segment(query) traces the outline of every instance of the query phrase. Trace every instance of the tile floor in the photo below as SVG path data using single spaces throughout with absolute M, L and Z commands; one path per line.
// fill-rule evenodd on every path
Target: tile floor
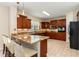
M 48 57 L 79 57 L 79 50 L 71 49 L 69 48 L 69 44 L 64 41 L 55 40 L 51 39 L 49 39 L 48 42 Z
M 48 57 L 79 57 L 79 51 L 77 50 L 71 49 L 69 48 L 69 44 L 64 41 L 55 40 L 51 39 L 48 39 L 48 55 L 47 53 Z M 4 55 L 2 53 L 2 41 L 0 39 L 0 57 L 4 57 Z

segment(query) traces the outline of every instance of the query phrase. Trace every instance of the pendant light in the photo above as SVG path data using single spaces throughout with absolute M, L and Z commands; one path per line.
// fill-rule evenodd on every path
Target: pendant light
M 19 10 L 19 4 L 21 3 L 17 2 L 17 17 L 19 17 L 19 12 L 20 8 Z M 22 15 L 25 15 L 24 7 L 24 3 L 22 3 L 23 5 L 23 9 L 22 7 L 23 11 L 22 9 Z
M 26 14 L 25 13 L 24 8 L 24 4 L 23 2 L 23 6 L 22 15 Z
M 17 17 L 19 17 L 19 2 L 17 2 Z

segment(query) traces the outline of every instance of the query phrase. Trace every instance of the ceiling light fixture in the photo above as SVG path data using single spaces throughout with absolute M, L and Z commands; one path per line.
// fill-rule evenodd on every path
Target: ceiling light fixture
M 44 11 L 42 11 L 42 13 L 48 16 L 50 16 L 50 14 L 48 12 Z

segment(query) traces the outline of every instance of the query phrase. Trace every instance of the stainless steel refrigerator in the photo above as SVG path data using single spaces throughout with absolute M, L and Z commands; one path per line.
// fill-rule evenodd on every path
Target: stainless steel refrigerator
M 69 30 L 70 37 L 70 48 L 79 50 L 79 22 L 77 21 L 75 22 L 70 22 L 70 27 L 69 25 L 70 31 Z

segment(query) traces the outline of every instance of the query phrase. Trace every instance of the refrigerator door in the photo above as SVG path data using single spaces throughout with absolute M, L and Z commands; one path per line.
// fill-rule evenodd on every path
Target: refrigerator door
M 77 27 L 78 23 L 79 22 L 70 22 L 70 48 L 77 49 L 78 49 L 78 25 Z
M 78 32 L 77 30 L 78 34 L 78 51 L 79 49 L 79 20 L 77 26 Z

